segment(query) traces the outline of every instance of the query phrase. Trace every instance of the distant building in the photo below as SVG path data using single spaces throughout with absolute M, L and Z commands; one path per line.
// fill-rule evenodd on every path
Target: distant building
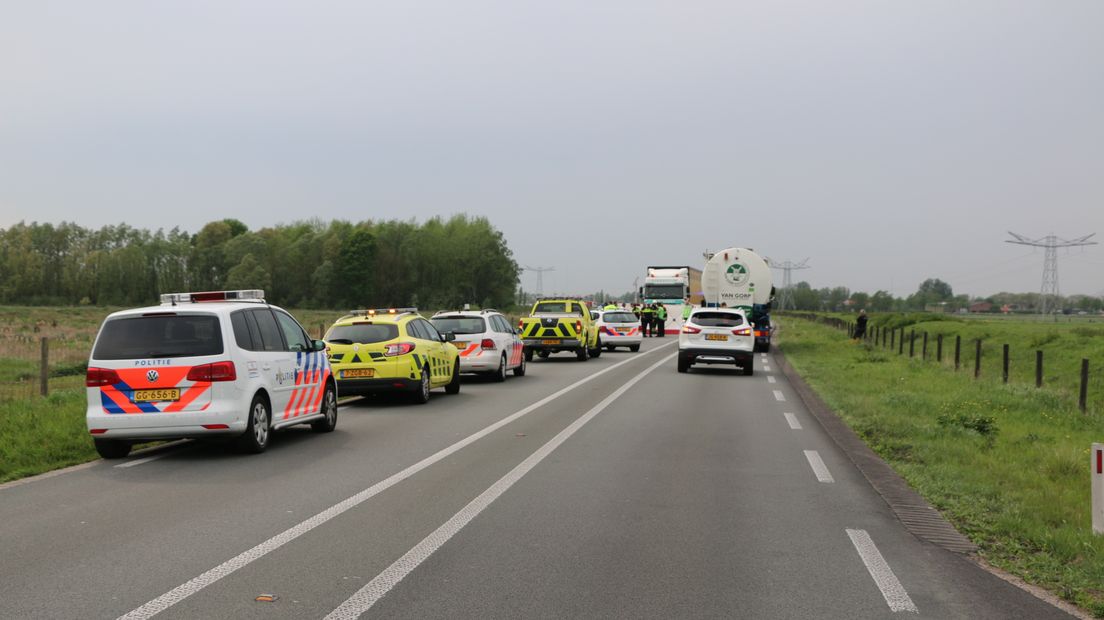
M 972 303 L 969 307 L 969 313 L 987 313 L 992 311 L 993 305 L 992 303 L 985 301 L 980 301 Z
M 934 313 L 948 313 L 948 308 L 946 302 L 942 302 L 938 303 L 930 303 L 925 305 L 925 312 Z

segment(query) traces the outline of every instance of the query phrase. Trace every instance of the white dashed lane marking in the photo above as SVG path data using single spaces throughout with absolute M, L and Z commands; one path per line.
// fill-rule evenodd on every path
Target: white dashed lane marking
M 875 545 L 868 533 L 864 530 L 847 529 L 846 531 L 862 560 L 890 608 L 894 612 L 908 612 L 919 613 L 917 608 L 896 576 Z
M 784 415 L 791 429 L 796 430 L 801 430 L 802 426 L 793 413 L 788 412 L 783 414 Z
M 359 618 L 363 614 L 430 556 L 518 481 L 582 427 L 650 373 L 672 359 L 674 355 L 664 358 L 631 379 L 571 424 L 458 512 L 326 616 L 326 620 L 342 620 Z
M 786 399 L 782 392 L 779 390 L 773 390 L 774 397 L 775 397 L 777 401 L 783 402 L 787 400 Z
M 772 375 L 768 375 L 767 378 L 768 382 L 774 384 L 772 383 L 776 383 L 776 378 Z
M 114 465 L 114 468 L 129 468 L 163 458 L 170 455 L 170 451 L 147 457 L 129 461 L 120 464 Z
M 819 482 L 826 483 L 834 483 L 834 479 L 831 475 L 818 452 L 811 450 L 805 450 L 804 453 L 813 471 Z

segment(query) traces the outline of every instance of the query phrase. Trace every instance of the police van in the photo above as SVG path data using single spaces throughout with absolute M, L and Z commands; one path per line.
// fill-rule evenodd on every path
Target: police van
M 106 318 L 94 342 L 86 376 L 87 426 L 98 453 L 105 458 L 125 458 L 135 442 L 182 438 L 232 437 L 240 450 L 259 454 L 268 447 L 273 430 L 306 423 L 316 432 L 333 432 L 337 421 L 337 392 L 323 341 L 310 339 L 300 324 L 283 309 L 267 304 L 261 290 L 161 294 L 161 305 L 115 312 Z

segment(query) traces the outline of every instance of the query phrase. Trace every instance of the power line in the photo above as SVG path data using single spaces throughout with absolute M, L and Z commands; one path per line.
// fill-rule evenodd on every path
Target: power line
M 546 272 L 555 271 L 554 267 L 535 267 L 524 266 L 523 268 L 528 271 L 536 272 L 537 276 L 536 285 L 536 293 L 538 298 L 543 296 L 543 274 Z
M 1046 315 L 1050 306 L 1049 302 L 1053 298 L 1055 306 L 1058 302 L 1059 286 L 1057 263 L 1057 249 L 1061 247 L 1065 248 L 1092 245 L 1096 246 L 1097 242 L 1088 240 L 1095 235 L 1095 233 L 1069 240 L 1059 238 L 1052 233 L 1045 237 L 1038 239 L 1033 239 L 1008 231 L 1013 238 L 1004 242 L 1008 243 L 1045 248 L 1041 293 L 1041 314 Z
M 783 282 L 779 300 L 779 309 L 784 310 L 791 309 L 794 304 L 792 293 L 792 271 L 811 268 L 808 264 L 809 257 L 797 263 L 788 260 L 781 262 L 770 259 L 766 259 L 770 267 L 783 270 Z

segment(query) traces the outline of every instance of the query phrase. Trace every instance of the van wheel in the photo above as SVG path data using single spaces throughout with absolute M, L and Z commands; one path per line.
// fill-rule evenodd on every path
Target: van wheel
M 336 397 L 336 390 L 332 384 L 327 384 L 322 400 L 322 408 L 323 418 L 311 423 L 311 427 L 312 431 L 322 433 L 331 432 L 336 428 L 338 408 Z
M 459 393 L 461 385 L 460 382 L 460 361 L 457 359 L 454 365 L 453 375 L 451 380 L 445 387 L 446 394 L 454 395 Z M 505 377 L 503 368 L 503 381 Z
M 525 376 L 526 372 L 526 363 L 531 360 L 529 355 L 524 355 L 518 367 L 513 370 L 514 376 L 519 377 Z
M 428 370 L 423 368 L 420 381 L 412 395 L 413 401 L 418 404 L 424 404 L 428 402 L 430 395 L 431 384 L 430 383 L 430 376 Z
M 507 359 L 504 353 L 500 358 L 500 363 L 497 369 L 492 376 L 494 381 L 499 382 L 504 382 L 507 377 Z
M 271 428 L 270 413 L 268 403 L 259 393 L 254 398 L 250 407 L 246 430 L 235 442 L 239 451 L 246 453 L 259 453 L 264 452 L 270 442 Z
M 93 439 L 95 449 L 100 456 L 105 459 L 119 459 L 128 456 L 132 448 L 131 443 L 125 441 L 106 439 Z

